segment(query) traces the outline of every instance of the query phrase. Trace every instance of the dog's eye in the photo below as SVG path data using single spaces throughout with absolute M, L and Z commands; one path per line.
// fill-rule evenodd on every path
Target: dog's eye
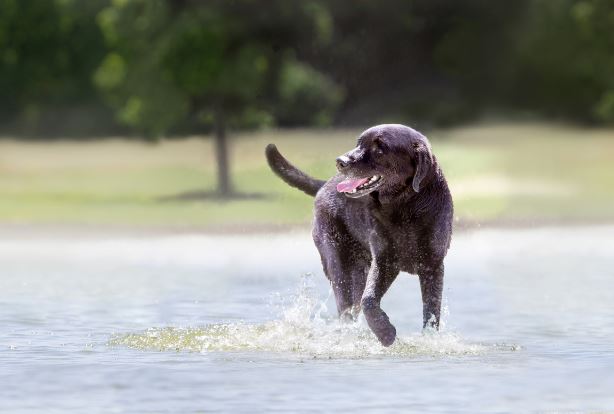
M 378 139 L 377 141 L 374 141 L 371 147 L 371 152 L 374 154 L 379 155 L 383 154 L 383 149 L 381 144 Z

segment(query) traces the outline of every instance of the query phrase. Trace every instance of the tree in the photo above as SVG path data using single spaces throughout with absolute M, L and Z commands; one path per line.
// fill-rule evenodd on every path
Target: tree
M 91 107 L 101 110 L 103 106 L 98 103 L 97 91 L 91 81 L 91 74 L 99 64 L 105 53 L 104 40 L 94 21 L 95 14 L 103 7 L 104 0 L 94 0 L 86 2 L 0 0 L 0 123 L 3 127 L 8 124 L 16 125 L 16 131 L 30 135 L 46 135 L 50 133 L 66 133 L 66 124 L 58 119 L 66 108 Z
M 322 27 L 317 22 L 326 11 L 315 3 L 306 5 L 281 0 L 268 2 L 266 6 L 250 1 L 221 1 L 117 0 L 100 13 L 98 20 L 110 51 L 95 74 L 95 81 L 115 110 L 120 121 L 151 137 L 180 132 L 184 128 L 199 126 L 201 130 L 214 132 L 218 174 L 217 195 L 224 197 L 233 196 L 234 190 L 230 179 L 227 140 L 228 126 L 237 127 L 270 123 L 275 121 L 275 104 L 280 92 L 289 90 L 280 82 L 296 82 L 296 76 L 283 76 L 294 68 L 303 67 L 294 57 L 292 47 L 302 36 L 311 36 L 322 41 Z M 314 113 L 330 111 L 340 101 L 340 93 L 328 79 L 321 75 L 310 80 L 317 79 L 328 87 L 318 89 L 321 98 Z M 306 88 L 293 87 L 287 101 Z
M 520 107 L 537 110 L 540 114 L 592 123 L 614 123 L 614 33 L 612 26 L 614 19 L 614 3 L 609 0 L 532 0 L 527 18 L 518 37 L 518 44 L 514 54 L 516 73 L 509 86 L 514 91 L 510 94 Z

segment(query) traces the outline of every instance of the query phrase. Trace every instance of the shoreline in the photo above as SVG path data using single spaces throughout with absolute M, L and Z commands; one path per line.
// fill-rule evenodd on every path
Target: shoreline
M 113 224 L 109 225 L 88 223 L 0 223 L 0 239 L 11 238 L 56 237 L 66 238 L 75 237 L 95 238 L 122 237 L 161 237 L 183 235 L 238 236 L 299 233 L 311 232 L 311 224 L 237 224 L 214 226 L 180 226 L 174 225 L 146 226 Z M 579 227 L 610 226 L 614 225 L 614 218 L 576 219 L 551 219 L 516 219 L 476 221 L 472 220 L 454 220 L 454 232 L 465 232 L 483 229 L 514 229 L 518 230 L 536 228 L 565 227 L 570 228 Z

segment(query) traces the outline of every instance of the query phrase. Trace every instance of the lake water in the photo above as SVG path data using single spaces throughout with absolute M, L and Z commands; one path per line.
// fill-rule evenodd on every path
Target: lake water
M 402 274 L 382 302 L 400 336 L 391 348 L 382 348 L 362 320 L 352 325 L 340 325 L 334 318 L 334 302 L 308 233 L 237 236 L 182 235 L 115 237 L 29 235 L 0 237 L 0 411 L 13 413 L 46 412 L 122 413 L 127 412 L 468 412 L 588 412 L 614 410 L 614 226 L 511 230 L 491 229 L 456 232 L 446 264 L 445 325 L 442 334 L 421 334 L 421 307 L 417 277 Z

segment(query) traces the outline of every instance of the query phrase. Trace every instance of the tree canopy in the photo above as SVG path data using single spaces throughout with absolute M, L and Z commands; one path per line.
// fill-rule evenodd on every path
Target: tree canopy
M 212 124 L 216 120 L 238 126 L 268 124 L 277 119 L 309 124 L 331 122 L 324 117 L 340 102 L 340 89 L 323 74 L 296 59 L 291 46 L 308 38 L 324 42 L 326 37 L 317 21 L 317 14 L 309 4 L 270 1 L 265 9 L 258 2 L 172 2 L 165 0 L 134 0 L 113 3 L 101 11 L 97 17 L 110 49 L 93 77 L 108 101 L 117 111 L 119 120 L 147 134 L 158 135 L 180 127 L 196 128 Z
M 216 115 L 229 127 L 336 125 L 362 125 L 391 120 L 413 123 L 447 124 L 475 118 L 486 112 L 523 113 L 589 123 L 614 123 L 614 3 L 607 0 L 533 0 L 507 1 L 399 0 L 369 1 L 313 0 L 306 2 L 231 0 L 198 1 L 194 0 L 0 0 L 0 128 L 4 131 L 36 135 L 73 133 L 80 136 L 115 131 L 151 136 L 200 132 L 213 129 Z

